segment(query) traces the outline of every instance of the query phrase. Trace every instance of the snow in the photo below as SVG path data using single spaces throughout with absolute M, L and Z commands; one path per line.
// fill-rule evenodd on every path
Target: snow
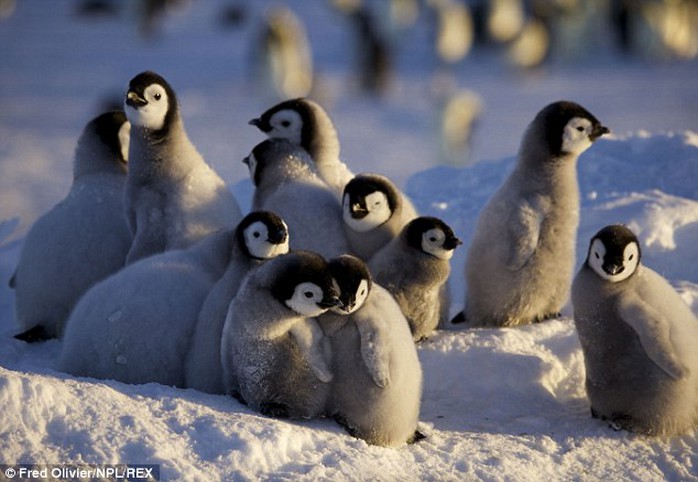
M 583 358 L 567 306 L 560 319 L 516 329 L 443 331 L 418 347 L 425 381 L 420 420 L 427 440 L 397 449 L 375 447 L 348 436 L 331 420 L 287 421 L 264 418 L 230 398 L 155 384 L 135 385 L 69 376 L 56 370 L 61 341 L 30 345 L 14 340 L 13 297 L 6 284 L 15 267 L 24 235 L 35 219 L 64 196 L 71 182 L 72 155 L 78 135 L 105 99 L 115 97 L 134 74 L 150 68 L 168 79 L 180 96 L 185 126 L 193 143 L 233 190 L 244 210 L 249 205 L 251 189 L 243 159 L 263 136 L 247 123 L 275 102 L 258 94 L 247 77 L 252 26 L 224 31 L 215 19 L 225 2 L 200 2 L 167 18 L 156 38 L 142 40 L 129 16 L 89 21 L 74 15 L 74 1 L 19 1 L 13 16 L 0 20 L 0 331 L 0 463 L 158 463 L 163 480 L 253 480 L 259 478 L 329 480 L 698 480 L 698 431 L 665 440 L 612 431 L 603 422 L 591 419 L 585 394 Z M 642 240 L 643 262 L 667 278 L 695 313 L 698 309 L 698 61 L 650 63 L 605 52 L 581 63 L 554 62 L 540 71 L 521 75 L 504 64 L 496 51 L 475 52 L 453 71 L 460 85 L 480 94 L 485 112 L 475 131 L 472 158 L 481 161 L 466 167 L 441 165 L 437 156 L 435 94 L 428 77 L 435 63 L 427 53 L 428 29 L 422 27 L 402 40 L 408 44 L 396 60 L 400 77 L 386 98 L 363 97 L 349 83 L 351 56 L 341 47 L 350 40 L 340 17 L 323 1 L 288 2 L 305 22 L 321 75 L 315 96 L 334 117 L 342 147 L 342 158 L 354 172 L 375 171 L 389 176 L 410 195 L 422 213 L 442 217 L 465 243 L 452 259 L 453 313 L 463 304 L 463 261 L 478 212 L 509 171 L 525 126 L 545 104 L 564 97 L 581 103 L 615 132 L 581 155 L 578 170 L 583 201 L 576 256 L 581 264 L 591 235 L 607 223 L 624 221 Z M 269 2 L 248 2 L 254 17 Z

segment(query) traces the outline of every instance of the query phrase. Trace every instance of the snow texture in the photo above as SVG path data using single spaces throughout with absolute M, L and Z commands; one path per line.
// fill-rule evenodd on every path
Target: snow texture
M 75 1 L 18 1 L 14 15 L 0 20 L 0 283 L 0 463 L 160 463 L 162 480 L 367 480 L 698 480 L 698 430 L 664 440 L 610 430 L 606 423 L 591 418 L 584 390 L 584 363 L 568 305 L 560 319 L 521 328 L 438 332 L 417 348 L 424 375 L 420 430 L 428 437 L 419 443 L 394 449 L 376 447 L 349 436 L 332 420 L 284 421 L 263 417 L 229 397 L 155 384 L 129 385 L 113 381 L 72 377 L 55 369 L 62 341 L 29 345 L 14 339 L 13 295 L 7 286 L 29 226 L 67 193 L 71 182 L 71 159 L 77 138 L 86 122 L 120 94 L 128 79 L 147 68 L 162 73 L 177 89 L 189 136 L 243 204 L 252 197 L 248 173 L 240 161 L 263 137 L 246 123 L 276 101 L 258 96 L 247 76 L 254 21 L 269 2 L 249 2 L 248 22 L 236 29 L 221 29 L 218 17 L 224 2 L 195 2 L 195 7 L 168 15 L 153 38 L 140 37 L 130 9 L 115 17 L 88 19 L 75 14 Z M 442 217 L 465 243 L 452 260 L 453 313 L 462 307 L 464 258 L 478 212 L 509 172 L 524 128 L 540 108 L 563 97 L 581 103 L 615 132 L 581 155 L 578 167 L 582 204 L 577 246 L 577 267 L 584 258 L 590 237 L 603 225 L 620 221 L 631 227 L 641 239 L 644 263 L 668 279 L 695 314 L 698 302 L 698 61 L 647 63 L 600 50 L 582 63 L 554 62 L 536 72 L 520 76 L 493 50 L 478 51 L 453 69 L 458 81 L 481 94 L 484 112 L 473 135 L 472 157 L 480 161 L 468 167 L 438 166 L 435 104 L 428 78 L 436 62 L 428 53 L 428 27 L 402 33 L 403 46 L 394 61 L 399 75 L 391 92 L 383 98 L 361 96 L 350 84 L 351 60 L 344 47 L 352 40 L 340 16 L 323 1 L 289 2 L 306 24 L 318 71 L 315 95 L 333 116 L 342 145 L 342 158 L 354 172 L 379 172 L 389 176 L 413 199 L 421 214 Z

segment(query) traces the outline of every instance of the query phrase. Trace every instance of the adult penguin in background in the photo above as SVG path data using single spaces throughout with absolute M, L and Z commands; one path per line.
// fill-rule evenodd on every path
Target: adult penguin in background
M 254 211 L 245 217 L 237 227 L 230 257 L 225 273 L 216 283 L 208 294 L 198 315 L 194 333 L 185 366 L 185 386 L 209 393 L 224 394 L 222 368 L 220 358 L 220 347 L 223 328 L 229 305 L 236 294 L 246 274 L 254 267 L 266 260 L 288 252 L 289 246 L 288 229 L 282 218 L 274 213 L 266 211 Z
M 611 225 L 602 229 L 592 238 L 585 263 L 575 278 L 572 289 L 574 320 L 584 356 L 586 372 L 586 389 L 591 405 L 592 415 L 609 421 L 614 427 L 650 435 L 672 435 L 686 432 L 698 425 L 698 319 L 666 280 L 656 272 L 641 264 L 641 251 L 637 236 L 624 225 Z
M 234 228 L 242 218 L 240 207 L 225 183 L 200 155 L 186 134 L 175 93 L 167 81 L 154 72 L 147 71 L 137 75 L 130 81 L 125 97 L 125 112 L 132 125 L 129 154 L 129 172 L 126 191 L 126 212 L 129 226 L 134 236 L 133 244 L 128 254 L 127 262 L 131 263 L 147 256 L 168 250 L 185 248 L 220 228 Z
M 263 132 L 270 138 L 283 138 L 304 148 L 310 155 L 316 166 L 319 175 L 333 190 L 337 198 L 341 200 L 345 185 L 355 176 L 340 159 L 340 145 L 336 129 L 332 120 L 320 104 L 306 98 L 298 98 L 279 103 L 266 111 L 258 118 L 250 120 L 250 124 L 255 126 Z
M 246 277 L 229 307 L 224 327 L 221 345 L 221 358 L 226 393 L 238 397 L 252 408 L 265 415 L 280 417 L 311 418 L 323 414 L 329 392 L 329 376 L 317 376 L 325 367 L 312 366 L 316 362 L 325 365 L 327 361 L 314 356 L 322 349 L 324 336 L 314 318 L 340 303 L 327 263 L 320 255 L 306 251 L 292 251 L 287 254 L 268 260 L 251 271 Z M 305 323 L 305 335 L 312 334 L 299 342 L 292 330 Z M 307 343 L 310 336 L 315 336 L 315 340 Z
M 301 147 L 284 139 L 267 139 L 256 146 L 250 154 L 242 161 L 248 165 L 255 189 L 251 209 L 273 211 L 281 216 L 288 225 L 291 248 L 309 250 L 328 257 L 346 253 L 349 249 L 343 227 L 340 204 L 327 184 L 318 177 L 315 167 L 307 152 Z
M 305 26 L 300 18 L 290 9 L 284 6 L 273 6 L 265 12 L 254 45 L 253 58 L 257 84 L 264 84 L 269 92 L 277 99 L 286 99 L 309 95 L 313 86 L 313 68 L 312 53 Z
M 465 322 L 469 327 L 488 326 L 493 327 L 514 326 L 540 321 L 557 316 L 568 298 L 575 260 L 575 245 L 580 205 L 576 167 L 578 157 L 601 136 L 609 132 L 591 113 L 578 104 L 566 100 L 549 104 L 537 114 L 524 134 L 515 168 L 481 211 L 467 256 L 465 272 L 467 286 L 465 309 L 452 323 Z
M 27 234 L 16 271 L 9 284 L 15 291 L 16 320 L 23 331 L 15 337 L 29 342 L 61 336 L 65 322 L 77 301 L 91 286 L 123 267 L 132 239 L 124 215 L 124 189 L 126 177 L 130 125 L 123 112 L 107 112 L 93 119 L 86 125 L 78 141 L 75 153 L 72 185 L 66 198 L 37 220 Z
M 387 93 L 394 74 L 393 55 L 388 33 L 378 20 L 368 5 L 364 4 L 346 13 L 354 34 L 354 43 L 355 69 L 359 86 L 362 91 L 369 94 L 380 95 Z
M 370 260 L 368 264 L 375 281 L 394 296 L 408 322 L 415 342 L 429 337 L 439 324 L 446 323 L 450 302 L 447 283 L 450 272 L 450 260 L 461 241 L 456 237 L 451 228 L 438 218 L 430 217 L 419 217 L 407 224 L 398 237 L 393 240 L 375 254 Z
M 344 222 L 344 231 L 352 252 L 364 260 L 368 260 L 379 250 L 400 234 L 405 225 L 418 216 L 417 211 L 409 200 L 394 184 L 390 179 L 382 175 L 365 173 L 357 175 L 345 186 L 342 205 L 342 214 Z

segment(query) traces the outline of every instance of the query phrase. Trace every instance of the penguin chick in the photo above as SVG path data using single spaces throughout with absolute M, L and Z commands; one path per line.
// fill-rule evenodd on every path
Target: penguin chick
M 338 292 L 334 286 L 326 261 L 318 254 L 305 251 L 293 251 L 262 263 L 247 275 L 229 307 L 224 327 L 221 345 L 221 358 L 226 394 L 237 395 L 252 408 L 268 416 L 310 418 L 323 413 L 330 387 L 315 375 L 291 331 L 298 323 L 308 323 L 307 319 L 317 317 L 328 309 L 339 304 Z
M 234 242 L 233 230 L 222 230 L 210 235 L 187 249 L 173 250 L 148 257 L 127 266 L 115 274 L 92 287 L 77 304 L 67 323 L 63 347 L 59 362 L 60 369 L 73 375 L 116 380 L 127 383 L 138 384 L 153 382 L 180 387 L 184 387 L 184 366 L 198 314 L 206 297 L 216 282 L 223 274 L 228 264 Z
M 282 138 L 301 146 L 309 153 L 316 166 L 320 178 L 328 184 L 335 194 L 337 198 L 341 199 L 344 187 L 354 176 L 344 163 L 340 159 L 340 146 L 335 126 L 327 113 L 318 103 L 306 98 L 298 98 L 279 103 L 266 111 L 259 118 L 250 120 L 250 124 L 256 126 L 270 138 Z
M 418 216 L 415 208 L 409 200 L 387 177 L 376 174 L 359 174 L 348 183 L 344 190 L 342 209 L 344 224 L 344 231 L 352 252 L 366 261 L 399 234 L 407 223 Z
M 249 270 L 266 260 L 288 252 L 289 248 L 288 229 L 282 218 L 274 213 L 266 211 L 254 211 L 245 217 L 236 228 L 230 258 L 225 272 L 208 294 L 198 315 L 195 329 L 185 366 L 185 386 L 209 393 L 224 394 L 222 370 L 220 358 L 220 347 L 223 328 L 229 305 L 235 296 L 242 281 Z
M 427 338 L 447 316 L 449 305 L 447 281 L 450 273 L 450 260 L 456 248 L 462 243 L 454 234 L 451 228 L 438 218 L 430 217 L 418 217 L 406 225 L 400 235 L 375 254 L 369 261 L 369 267 L 377 283 L 385 287 L 395 298 L 408 322 L 415 341 Z
M 698 424 L 698 319 L 666 280 L 656 272 L 642 265 L 640 246 L 635 234 L 623 225 L 611 225 L 600 230 L 591 240 L 586 262 L 575 277 L 572 289 L 574 320 L 584 356 L 586 371 L 586 389 L 594 416 L 609 420 L 614 426 L 649 435 L 671 435 L 686 432 Z
M 465 321 L 471 326 L 515 326 L 543 320 L 557 316 L 568 298 L 575 260 L 575 241 L 579 218 L 579 190 L 576 171 L 577 157 L 609 130 L 582 106 L 572 102 L 561 101 L 550 104 L 537 114 L 524 135 L 515 168 L 481 211 L 467 256 L 465 272 L 467 288 L 465 310 L 454 322 Z
M 335 256 L 349 251 L 349 246 L 345 237 L 341 216 L 341 206 L 329 188 L 317 175 L 312 161 L 304 149 L 284 139 L 268 139 L 257 145 L 243 162 L 248 165 L 255 188 L 252 205 L 252 209 L 273 211 L 280 215 L 288 225 L 290 237 L 291 249 L 302 249 L 314 251 L 324 256 Z
M 372 282 L 367 266 L 356 257 L 345 255 L 330 261 L 330 270 L 340 289 L 341 308 L 334 308 L 317 319 L 330 340 L 332 355 L 332 387 L 325 414 L 334 417 L 352 435 L 375 445 L 396 447 L 422 436 L 417 432 L 422 386 L 422 370 L 408 324 L 393 296 L 380 286 Z
M 218 229 L 235 227 L 242 218 L 240 207 L 225 183 L 200 155 L 186 134 L 175 94 L 171 86 L 158 74 L 148 71 L 137 75 L 130 81 L 125 97 L 125 111 L 132 125 L 129 155 L 130 162 L 126 193 L 126 214 L 134 240 L 126 262 L 130 263 L 144 257 L 171 249 L 185 248 Z
M 340 306 L 331 309 L 320 317 L 322 327 L 325 334 L 329 335 L 334 333 L 343 326 L 354 321 L 350 315 L 359 309 L 367 299 L 373 283 L 368 267 L 362 260 L 352 255 L 346 254 L 330 260 L 329 265 L 334 280 L 339 290 Z M 385 337 L 389 335 L 389 327 L 379 318 L 356 326 L 361 338 L 361 354 L 366 368 L 377 386 L 384 387 L 390 383 L 389 360 L 387 356 Z
M 347 14 L 354 38 L 355 71 L 357 74 L 359 86 L 363 92 L 378 95 L 384 94 L 389 90 L 394 69 L 393 55 L 389 33 L 386 28 L 371 11 L 369 6 L 363 4 Z
M 27 234 L 12 282 L 15 292 L 15 309 L 18 323 L 23 332 L 15 337 L 25 341 L 35 341 L 62 335 L 64 324 L 75 304 L 89 287 L 122 267 L 131 244 L 132 238 L 124 217 L 123 191 L 126 179 L 129 132 L 130 126 L 123 112 L 109 112 L 96 117 L 86 125 L 77 143 L 75 154 L 72 186 L 66 198 L 37 220 Z

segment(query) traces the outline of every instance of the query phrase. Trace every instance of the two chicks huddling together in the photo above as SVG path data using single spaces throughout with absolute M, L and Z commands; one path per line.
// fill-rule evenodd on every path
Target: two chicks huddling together
M 269 136 L 244 159 L 255 187 L 251 212 L 244 216 L 226 184 L 204 161 L 186 135 L 175 93 L 164 79 L 151 71 L 132 78 L 125 97 L 125 112 L 106 113 L 88 123 L 76 146 L 73 186 L 65 199 L 35 223 L 28 235 L 11 285 L 16 291 L 16 315 L 24 332 L 17 337 L 28 341 L 59 336 L 64 339 L 59 368 L 74 375 L 113 379 L 128 383 L 157 383 L 232 395 L 263 414 L 280 417 L 333 417 L 351 434 L 376 445 L 397 446 L 423 437 L 417 429 L 423 376 L 415 344 L 448 323 L 450 258 L 460 241 L 441 219 L 419 215 L 409 199 L 386 177 L 376 174 L 353 174 L 340 159 L 337 134 L 329 115 L 316 103 L 305 98 L 282 102 L 250 122 Z M 623 225 L 605 227 L 592 239 L 587 258 L 571 289 L 575 320 L 584 353 L 592 413 L 624 428 L 652 434 L 677 433 L 691 427 L 698 417 L 698 321 L 665 279 L 640 264 L 639 240 Z M 608 130 L 580 105 L 562 101 L 547 106 L 536 116 L 525 134 L 515 169 L 482 211 L 466 262 L 466 309 L 452 321 L 471 326 L 513 326 L 556 317 L 567 300 L 574 267 L 574 244 L 579 217 L 579 191 L 576 174 L 576 158 Z

